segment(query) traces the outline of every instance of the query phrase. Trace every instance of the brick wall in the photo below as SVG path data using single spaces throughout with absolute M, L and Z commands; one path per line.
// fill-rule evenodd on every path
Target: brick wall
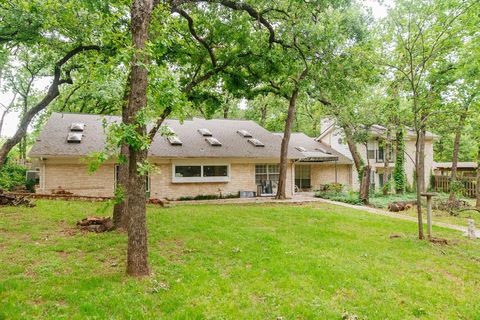
M 161 161 L 161 163 L 151 161 L 155 164 L 156 170 L 150 174 L 150 194 L 151 198 L 163 198 L 174 199 L 184 196 L 189 196 L 219 194 L 220 192 L 224 195 L 231 193 L 238 193 L 238 191 L 256 191 L 255 176 L 255 163 L 244 163 L 230 162 L 230 181 L 222 183 L 218 182 L 212 183 L 207 182 L 197 183 L 172 183 L 172 161 Z M 49 194 L 54 190 L 61 188 L 76 195 L 87 196 L 95 196 L 108 197 L 113 196 L 115 180 L 114 175 L 114 163 L 108 163 L 103 165 L 93 174 L 88 173 L 86 165 L 70 160 L 65 163 L 61 161 L 54 161 L 50 162 L 47 160 L 41 168 L 41 179 L 45 180 L 41 184 L 41 188 L 37 192 Z M 287 175 L 287 197 L 292 196 L 292 173 L 293 165 L 290 163 Z
M 109 164 L 103 165 L 94 173 L 90 174 L 87 169 L 87 165 L 83 164 L 65 163 L 47 163 L 40 169 L 45 171 L 40 173 L 44 180 L 44 189 L 39 190 L 40 193 L 52 193 L 52 191 L 61 188 L 77 195 L 88 196 L 95 196 L 108 197 L 113 195 L 114 187 L 114 164 Z
M 328 183 L 335 183 L 335 164 L 312 164 L 311 171 L 311 182 L 313 190 L 318 190 L 320 185 Z M 337 182 L 342 184 L 348 187 L 352 187 L 352 165 L 338 164 L 337 167 Z

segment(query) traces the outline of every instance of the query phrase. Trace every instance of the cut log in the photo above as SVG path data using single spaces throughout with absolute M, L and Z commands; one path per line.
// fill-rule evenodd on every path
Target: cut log
M 81 230 L 99 233 L 113 230 L 114 226 L 111 217 L 87 217 L 77 222 L 77 227 Z
M 4 194 L 2 189 L 0 193 L 0 205 L 5 206 L 21 206 L 34 207 L 35 205 L 33 202 L 26 198 L 22 196 L 6 194 Z

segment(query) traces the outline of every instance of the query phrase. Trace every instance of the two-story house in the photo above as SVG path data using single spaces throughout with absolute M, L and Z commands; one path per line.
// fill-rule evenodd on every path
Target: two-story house
M 379 125 L 373 125 L 370 130 L 369 139 L 365 145 L 361 144 L 357 145 L 358 150 L 364 162 L 370 164 L 372 168 L 371 181 L 372 187 L 379 191 L 383 186 L 383 174 L 391 175 L 393 171 L 395 159 L 395 154 L 392 146 L 388 151 L 384 149 L 384 143 L 382 142 L 385 136 L 387 129 Z M 334 120 L 326 119 L 321 122 L 321 134 L 316 140 L 325 144 L 346 156 L 347 158 L 352 159 L 352 156 L 346 142 L 344 132 L 340 127 L 336 125 Z M 415 153 L 416 133 L 411 129 L 406 127 L 405 138 L 405 172 L 409 186 L 414 185 L 415 159 Z M 433 143 L 437 137 L 434 133 L 427 132 L 425 142 L 425 182 L 428 183 L 433 166 Z M 359 179 L 353 179 L 352 184 L 352 189 L 359 189 Z M 387 169 L 385 169 L 385 160 L 386 152 L 390 153 L 388 157 L 389 161 Z M 352 176 L 357 177 L 358 175 L 354 166 L 352 166 Z

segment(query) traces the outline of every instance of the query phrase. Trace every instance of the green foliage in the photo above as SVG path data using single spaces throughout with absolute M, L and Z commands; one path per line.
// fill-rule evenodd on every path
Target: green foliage
M 393 172 L 393 179 L 396 193 L 401 193 L 405 192 L 407 182 L 405 170 L 405 141 L 404 134 L 405 136 L 404 130 L 399 129 L 397 133 L 396 146 L 396 153 L 395 164 Z
M 359 198 L 359 197 L 358 193 L 354 192 L 330 192 L 320 191 L 315 194 L 315 197 L 331 200 L 341 202 L 357 205 L 362 205 L 362 201 Z
M 18 165 L 7 160 L 6 164 L 0 168 L 0 188 L 8 190 L 12 190 L 16 186 L 22 186 L 26 184 L 26 171 L 25 167 Z
M 339 183 L 326 183 L 328 184 L 324 184 L 322 190 L 324 192 L 334 193 L 338 193 L 342 192 L 343 188 L 344 188 L 343 184 Z
M 237 193 L 230 193 L 225 195 L 215 194 L 202 195 L 192 196 L 183 196 L 175 200 L 182 201 L 203 200 L 209 200 L 224 199 L 239 198 L 239 194 Z

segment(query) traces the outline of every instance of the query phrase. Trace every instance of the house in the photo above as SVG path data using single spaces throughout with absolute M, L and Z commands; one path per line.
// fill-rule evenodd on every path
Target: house
M 384 139 L 387 129 L 379 125 L 373 125 L 370 130 L 369 139 L 366 146 L 361 144 L 357 145 L 358 150 L 364 162 L 370 164 L 372 168 L 371 181 L 372 188 L 379 191 L 383 186 L 383 174 L 391 175 L 394 167 L 395 157 L 392 147 L 389 151 L 389 161 L 387 170 L 385 170 L 385 159 L 386 151 L 383 146 L 382 140 Z M 341 153 L 352 160 L 352 156 L 347 145 L 343 131 L 340 127 L 336 125 L 335 121 L 330 119 L 324 119 L 321 124 L 321 134 L 316 140 L 325 144 L 335 150 Z M 415 152 L 416 134 L 412 129 L 406 128 L 405 141 L 405 170 L 407 182 L 412 187 L 414 183 L 415 161 Z M 425 182 L 428 183 L 433 167 L 433 141 L 439 137 L 433 133 L 427 132 L 425 139 Z M 359 179 L 353 179 L 352 188 L 358 191 L 359 185 Z M 351 172 L 354 177 L 358 176 L 354 165 Z
M 243 194 L 272 195 L 276 193 L 279 175 L 279 160 L 282 137 L 267 130 L 252 121 L 240 120 L 208 120 L 195 118 L 181 122 L 177 120 L 166 120 L 165 125 L 171 133 L 166 136 L 156 135 L 149 150 L 148 161 L 155 167 L 146 178 L 147 190 L 151 198 L 176 199 L 180 197 L 216 194 L 214 195 Z M 112 159 L 105 162 L 93 173 L 88 173 L 86 156 L 105 149 L 106 134 L 103 123 L 121 122 L 120 117 L 83 114 L 61 113 L 53 113 L 43 128 L 28 156 L 37 160 L 40 179 L 37 193 L 48 194 L 64 190 L 76 195 L 109 197 L 113 195 L 116 185 L 118 170 L 118 159 Z M 287 196 L 292 196 L 295 192 L 295 183 L 299 183 L 299 189 L 308 189 L 324 183 L 337 181 L 349 183 L 353 180 L 351 174 L 351 160 L 320 142 L 301 134 L 294 134 L 288 152 Z

